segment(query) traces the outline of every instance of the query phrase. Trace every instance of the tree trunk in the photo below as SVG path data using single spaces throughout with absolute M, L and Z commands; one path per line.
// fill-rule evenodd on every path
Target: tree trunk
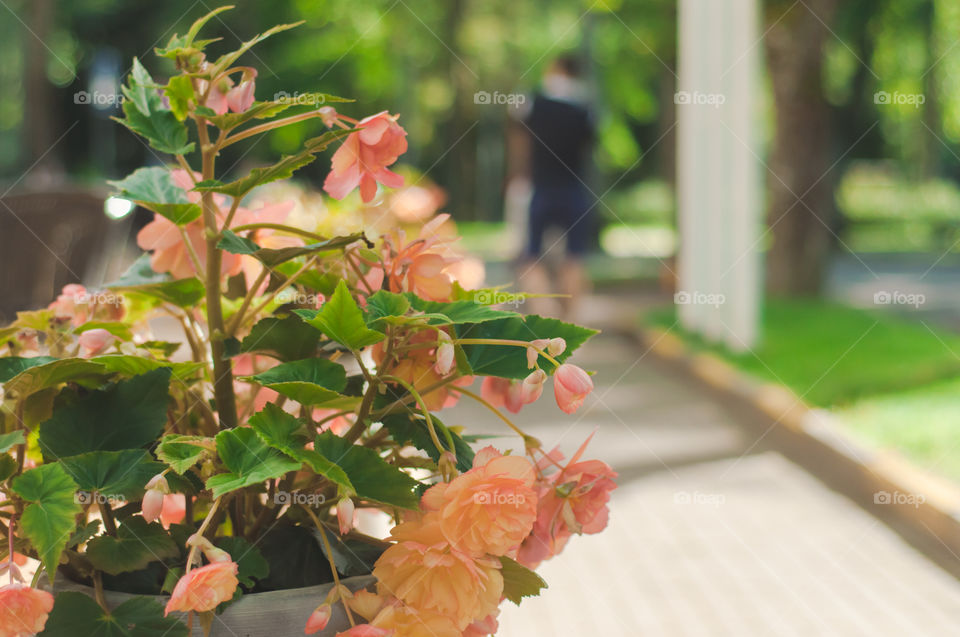
M 819 292 L 834 234 L 835 215 L 832 181 L 829 176 L 831 159 L 829 106 L 823 94 L 822 81 L 823 44 L 830 35 L 826 25 L 831 21 L 837 0 L 811 0 L 804 4 L 771 3 L 766 14 L 771 25 L 765 39 L 775 107 L 775 136 L 768 163 L 769 220 L 773 241 L 767 256 L 767 288 L 777 294 L 812 295 Z
M 49 53 L 44 42 L 49 38 L 54 16 L 54 0 L 32 0 L 27 5 L 27 21 L 29 32 L 24 34 L 25 58 L 24 70 L 25 106 L 24 145 L 27 151 L 23 162 L 28 166 L 33 166 L 28 182 L 43 182 L 60 175 L 62 171 L 58 149 L 54 148 L 54 142 L 60 133 L 55 130 L 53 112 L 53 87 L 47 78 L 46 69 Z

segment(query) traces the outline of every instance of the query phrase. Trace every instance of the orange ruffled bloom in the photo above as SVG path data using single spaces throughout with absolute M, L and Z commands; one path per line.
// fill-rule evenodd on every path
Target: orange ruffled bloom
M 461 637 L 463 633 L 450 618 L 433 612 L 416 610 L 409 606 L 397 605 L 388 605 L 381 611 L 371 623 L 374 626 L 389 631 L 393 631 L 391 635 L 407 637 Z
M 401 541 L 387 549 L 377 561 L 373 573 L 378 581 L 378 592 L 384 596 L 392 595 L 416 610 L 440 614 L 450 618 L 461 632 L 474 621 L 486 617 L 496 610 L 502 595 L 504 582 L 500 570 L 500 561 L 492 557 L 474 557 L 450 547 L 444 540 L 434 513 L 418 520 L 402 524 L 394 529 L 393 536 Z M 421 537 L 420 542 L 404 538 Z
M 50 593 L 31 588 L 20 583 L 13 583 L 0 588 L 0 637 L 29 637 L 40 632 L 44 629 L 48 616 L 54 605 L 54 598 Z
M 221 603 L 232 598 L 238 585 L 238 565 L 232 561 L 212 562 L 205 566 L 193 569 L 179 580 L 165 608 L 165 616 L 172 611 L 194 611 L 201 612 L 213 610 Z
M 497 556 L 512 554 L 530 533 L 537 515 L 537 496 L 534 490 L 535 472 L 530 460 L 521 456 L 504 456 L 490 446 L 475 457 L 474 468 L 446 484 L 438 484 L 430 490 L 442 489 L 443 504 L 439 510 L 440 527 L 446 540 L 458 550 L 475 555 L 489 554 Z

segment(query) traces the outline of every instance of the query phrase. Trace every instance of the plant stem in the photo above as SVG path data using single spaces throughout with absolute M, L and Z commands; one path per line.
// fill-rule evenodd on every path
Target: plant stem
M 117 529 L 110 507 L 97 491 L 92 494 L 97 499 L 97 505 L 107 533 L 111 535 L 116 535 Z
M 247 292 L 241 305 L 230 322 L 227 327 L 227 333 L 233 336 L 238 328 L 244 314 L 249 307 L 258 290 L 270 272 L 266 266 L 263 266 L 262 270 Z
M 429 410 L 426 405 L 424 400 L 420 394 L 413 385 L 404 380 L 394 376 L 387 375 L 382 377 L 384 380 L 398 383 L 404 387 L 416 400 L 424 416 L 426 424 L 428 428 L 430 436 L 436 448 L 441 456 L 447 452 L 451 453 L 455 459 L 455 449 L 452 440 L 449 435 L 449 432 L 445 432 L 448 438 L 449 449 L 445 448 L 441 443 L 438 436 Z
M 481 396 L 471 391 L 461 387 L 453 386 L 453 390 L 470 397 L 482 404 L 494 413 L 515 432 L 525 440 L 532 439 L 529 435 L 524 432 L 517 426 L 498 409 Z
M 202 536 L 205 532 L 213 519 L 222 499 L 222 496 L 216 499 L 208 512 L 196 534 Z M 186 563 L 186 570 L 185 574 L 190 572 L 198 547 L 195 545 L 190 547 Z
M 319 116 L 319 111 L 313 110 L 307 112 L 251 127 L 226 138 L 220 142 L 219 147 L 224 148 L 232 144 L 247 138 L 281 127 L 298 122 L 314 118 Z
M 313 520 L 319 530 L 327 555 L 335 585 L 339 594 L 341 585 L 333 556 L 333 552 L 329 540 L 326 535 L 327 530 L 313 511 L 308 507 L 304 506 L 303 508 Z M 351 626 L 355 625 L 354 619 L 348 604 L 341 596 L 341 601 L 348 617 Z
M 264 229 L 278 230 L 286 233 L 299 235 L 313 240 L 317 242 L 327 241 L 327 239 L 320 235 L 294 227 L 281 224 L 269 223 L 253 223 L 237 226 L 231 229 L 235 233 L 251 230 Z
M 225 357 L 224 341 L 226 337 L 221 301 L 221 274 L 222 252 L 217 246 L 220 238 L 216 215 L 217 207 L 211 192 L 204 192 L 201 198 L 207 245 L 206 282 L 206 305 L 211 353 L 213 361 L 213 377 L 214 395 L 221 428 L 234 428 L 237 424 L 237 415 L 231 361 Z M 214 179 L 215 158 L 218 148 L 210 144 L 206 120 L 200 116 L 196 122 L 202 154 L 202 180 Z

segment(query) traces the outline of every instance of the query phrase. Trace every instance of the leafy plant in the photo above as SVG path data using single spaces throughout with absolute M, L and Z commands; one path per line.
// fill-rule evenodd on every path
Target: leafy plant
M 28 608 L 43 635 L 76 634 L 76 630 L 119 635 L 188 634 L 177 613 L 197 613 L 208 628 L 214 613 L 247 592 L 335 581 L 331 594 L 309 619 L 308 630 L 323 627 L 333 601 L 346 603 L 351 620 L 404 634 L 403 623 L 430 617 L 431 625 L 493 632 L 497 605 L 504 596 L 516 602 L 545 585 L 530 569 L 562 548 L 570 534 L 602 530 L 614 474 L 604 463 L 546 453 L 504 414 L 536 400 L 552 374 L 560 408 L 572 414 L 593 387 L 588 374 L 566 361 L 595 331 L 552 319 L 505 311 L 486 305 L 499 294 L 465 290 L 452 275 L 459 260 L 448 218 L 429 208 L 416 225 L 399 220 L 373 235 L 366 232 L 365 215 L 391 196 L 382 186 L 403 188 L 403 178 L 387 169 L 406 149 L 405 132 L 388 112 L 354 120 L 328 105 L 345 100 L 316 92 L 258 102 L 254 97 L 256 70 L 236 63 L 257 42 L 297 25 L 277 26 L 214 59 L 198 34 L 220 7 L 156 53 L 174 62 L 178 73 L 162 83 L 135 59 L 125 90 L 122 124 L 171 159 L 170 165 L 140 169 L 113 184 L 117 192 L 156 214 L 137 239 L 146 251 L 116 283 L 96 292 L 73 283 L 46 309 L 23 313 L 2 333 L 0 463 L 3 496 L 0 523 L 9 540 L 7 563 L 11 583 L 0 591 L 0 625 L 11 608 Z M 328 234 L 323 210 L 307 210 L 298 223 L 286 222 L 294 202 L 278 200 L 275 182 L 287 179 L 331 144 L 339 144 L 324 189 L 354 211 L 360 231 Z M 234 143 L 316 118 L 332 129 L 275 163 L 228 179 L 217 162 L 220 151 Z M 435 414 L 464 396 L 478 401 L 523 438 L 528 456 L 505 456 L 491 447 L 476 451 L 463 431 L 444 425 Z M 403 520 L 388 539 L 368 536 L 354 518 L 358 507 Z M 55 597 L 34 587 L 45 574 L 52 584 L 56 574 L 93 586 L 93 597 L 65 591 Z M 103 595 L 110 586 L 137 593 L 172 593 L 164 611 L 154 601 L 139 596 L 111 610 Z M 379 579 L 378 593 L 353 594 L 339 585 L 340 577 L 372 573 Z M 183 332 L 169 341 L 156 340 L 147 319 L 171 317 Z M 402 569 L 436 569 L 441 563 L 450 573 L 423 573 L 423 586 L 397 587 Z M 470 603 L 452 607 L 429 586 L 466 587 Z M 15 561 L 17 551 L 40 561 L 31 586 L 27 586 Z M 407 561 L 419 548 L 436 553 L 436 560 Z M 476 376 L 485 376 L 480 393 L 468 389 Z

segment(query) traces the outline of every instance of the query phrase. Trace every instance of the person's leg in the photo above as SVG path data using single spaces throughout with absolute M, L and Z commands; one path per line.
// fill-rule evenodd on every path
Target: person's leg
M 535 295 L 547 295 L 551 293 L 551 284 L 548 270 L 542 258 L 543 240 L 544 234 L 549 224 L 549 208 L 547 199 L 542 191 L 536 189 L 530 203 L 528 232 L 526 249 L 518 262 L 517 277 L 518 291 L 529 293 Z M 533 298 L 528 300 L 525 309 L 527 313 L 544 314 L 556 314 L 556 309 L 550 298 Z
M 560 290 L 563 295 L 561 302 L 564 320 L 576 321 L 580 301 L 589 290 L 590 283 L 585 266 L 585 257 L 589 249 L 592 210 L 586 193 L 581 189 L 577 189 L 571 196 L 566 209 L 567 220 L 566 227 L 566 247 L 567 257 L 564 261 L 559 273 Z

